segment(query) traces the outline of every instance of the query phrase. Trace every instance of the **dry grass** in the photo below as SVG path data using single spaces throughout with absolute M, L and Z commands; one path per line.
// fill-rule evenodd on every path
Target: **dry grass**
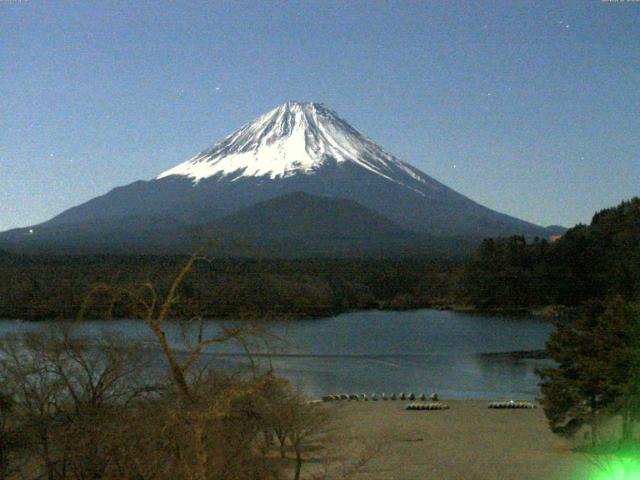
M 563 480 L 588 478 L 585 473 L 587 462 L 584 457 L 571 451 L 568 443 L 550 432 L 542 410 L 488 410 L 486 401 L 447 401 L 452 409 L 441 411 L 405 411 L 405 402 L 347 402 L 334 405 L 345 444 L 359 444 L 362 439 L 381 443 L 382 451 L 360 470 L 356 478 L 371 480 L 376 479 L 498 480 L 527 479 Z

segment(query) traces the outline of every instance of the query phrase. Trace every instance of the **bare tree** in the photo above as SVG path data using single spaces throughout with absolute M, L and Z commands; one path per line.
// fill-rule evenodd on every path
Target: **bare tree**
M 150 382 L 150 351 L 121 337 L 102 335 L 89 341 L 78 336 L 76 326 L 4 340 L 0 348 L 3 367 L 0 380 L 11 387 L 11 397 L 15 402 L 16 422 L 29 436 L 29 458 L 34 478 L 86 480 L 166 480 L 180 478 L 187 480 L 280 479 L 286 464 L 273 456 L 266 432 L 273 432 L 281 439 L 281 452 L 286 456 L 287 444 L 295 453 L 295 478 L 300 479 L 303 462 L 311 447 L 321 439 L 326 415 L 321 413 L 323 406 L 310 405 L 284 381 L 271 374 L 261 375 L 252 361 L 252 377 L 233 378 L 218 372 L 200 360 L 210 346 L 234 340 L 252 360 L 251 352 L 269 338 L 262 327 L 248 322 L 221 325 L 210 334 L 203 318 L 197 314 L 184 317 L 179 324 L 182 328 L 182 344 L 177 344 L 169 335 L 177 324 L 173 321 L 185 312 L 180 296 L 182 283 L 198 261 L 206 259 L 198 252 L 191 256 L 162 296 L 150 282 L 127 286 L 96 285 L 89 294 L 78 317 L 81 322 L 95 305 L 102 304 L 111 310 L 125 306 L 144 322 L 153 336 L 156 357 L 158 346 L 168 367 L 168 383 Z
M 10 388 L 12 399 L 15 403 L 13 421 L 18 422 L 27 436 L 26 448 L 39 459 L 46 477 L 51 480 L 59 478 L 94 479 L 102 478 L 113 456 L 113 430 L 117 429 L 119 413 L 131 401 L 149 388 L 141 384 L 139 376 L 144 364 L 143 350 L 139 346 L 129 345 L 115 337 L 102 337 L 98 344 L 90 345 L 83 339 L 72 336 L 71 329 L 51 329 L 47 334 L 35 333 L 6 338 L 0 348 L 2 355 L 2 383 Z
M 317 404 L 304 402 L 299 396 L 290 403 L 289 414 L 289 418 L 290 424 L 288 436 L 295 453 L 295 469 L 294 480 L 300 480 L 304 451 L 312 446 L 316 442 L 321 441 L 321 435 L 326 432 L 326 428 L 328 417 L 328 412 L 324 406 Z
M 15 403 L 10 393 L 4 391 L 0 391 L 0 480 L 4 480 L 8 478 L 20 468 L 20 462 L 16 462 L 17 454 L 21 446 L 20 435 L 18 431 L 18 426 L 13 417 L 15 413 Z
M 210 462 L 209 453 L 205 446 L 206 442 L 205 425 L 223 416 L 224 409 L 220 409 L 220 404 L 202 401 L 202 397 L 189 379 L 189 374 L 205 349 L 211 345 L 224 343 L 233 340 L 237 342 L 249 353 L 248 346 L 251 340 L 264 334 L 264 330 L 255 324 L 246 322 L 230 326 L 222 326 L 217 334 L 209 336 L 205 334 L 205 319 L 197 314 L 189 317 L 184 323 L 192 328 L 186 329 L 185 342 L 188 348 L 186 354 L 179 355 L 167 336 L 166 324 L 171 318 L 180 302 L 180 287 L 198 262 L 210 262 L 208 258 L 203 255 L 204 247 L 192 254 L 172 282 L 163 299 L 152 283 L 148 282 L 125 287 L 100 284 L 93 287 L 87 296 L 78 318 L 83 319 L 94 298 L 101 295 L 109 296 L 110 312 L 117 303 L 126 302 L 133 313 L 144 321 L 155 338 L 166 359 L 172 381 L 182 405 L 183 427 L 191 433 L 192 448 L 191 457 L 181 448 L 180 453 L 184 469 L 184 478 L 195 480 L 205 480 L 207 476 L 207 466 Z M 231 396 L 228 400 L 233 400 L 233 392 L 226 392 Z
M 15 403 L 15 417 L 26 432 L 26 442 L 30 448 L 30 452 L 43 466 L 46 478 L 50 480 L 54 480 L 61 477 L 64 469 L 55 453 L 52 441 L 52 432 L 56 426 L 63 394 L 63 385 L 61 381 L 51 376 L 45 359 L 38 349 L 31 349 L 42 342 L 32 337 L 15 337 L 4 340 L 2 344 L 2 384 L 8 387 Z

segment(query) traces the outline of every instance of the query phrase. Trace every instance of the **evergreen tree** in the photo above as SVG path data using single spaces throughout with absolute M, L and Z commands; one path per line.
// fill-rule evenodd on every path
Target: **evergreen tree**
M 547 343 L 547 351 L 557 363 L 557 367 L 542 369 L 537 372 L 541 378 L 542 404 L 551 428 L 555 433 L 570 436 L 585 424 L 590 426 L 594 446 L 598 439 L 598 425 L 603 414 L 621 414 L 623 421 L 623 439 L 631 438 L 631 425 L 640 412 L 640 312 L 636 306 L 625 302 L 620 297 L 604 302 L 589 302 L 572 321 L 560 321 Z
M 640 418 L 640 304 L 625 303 L 619 299 L 606 310 L 603 319 L 611 332 L 609 349 L 611 353 L 610 360 L 613 372 L 612 382 L 619 386 L 617 398 L 610 409 L 612 413 L 620 414 L 622 421 L 622 440 L 626 442 L 632 440 L 633 434 L 633 423 Z

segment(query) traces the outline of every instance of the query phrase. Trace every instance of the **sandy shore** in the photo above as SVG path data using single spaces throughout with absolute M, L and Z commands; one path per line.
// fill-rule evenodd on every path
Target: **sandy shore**
M 356 402 L 337 402 L 329 408 L 335 413 L 337 430 L 345 445 L 362 445 L 366 441 L 369 449 L 380 448 L 354 477 L 364 479 L 511 480 L 541 479 L 550 480 L 586 479 L 586 459 L 570 451 L 568 443 L 550 432 L 541 408 L 530 410 L 521 409 L 505 410 L 487 409 L 487 401 L 466 401 L 446 401 L 452 409 L 444 411 L 408 411 L 404 409 L 407 402 L 400 401 Z

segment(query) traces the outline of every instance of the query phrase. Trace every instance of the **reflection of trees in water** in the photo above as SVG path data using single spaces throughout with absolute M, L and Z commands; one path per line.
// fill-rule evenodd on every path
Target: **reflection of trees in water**
M 528 396 L 533 399 L 539 395 L 539 391 L 538 384 L 539 380 L 535 373 L 535 368 L 545 367 L 553 364 L 552 360 L 542 359 L 514 358 L 508 356 L 478 355 L 474 357 L 483 383 L 489 388 L 494 390 L 507 392 L 511 390 L 517 393 L 527 392 Z M 506 395 L 512 397 L 517 395 Z
M 275 371 L 314 396 L 338 393 L 358 393 L 414 391 L 415 393 L 436 391 L 445 392 L 457 397 L 483 398 L 490 394 L 501 393 L 507 396 L 513 396 L 533 398 L 538 395 L 537 378 L 534 373 L 534 368 L 546 360 L 493 360 L 474 355 L 435 355 L 431 356 L 383 356 L 376 358 L 341 356 L 285 357 L 274 357 L 272 361 Z

